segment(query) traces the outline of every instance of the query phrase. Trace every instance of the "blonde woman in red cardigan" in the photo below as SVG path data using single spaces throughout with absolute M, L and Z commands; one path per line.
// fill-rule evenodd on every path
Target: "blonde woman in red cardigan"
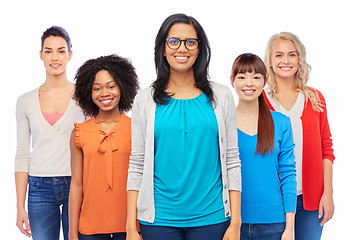
M 268 85 L 264 90 L 267 103 L 271 110 L 278 111 L 290 117 L 296 146 L 294 150 L 297 168 L 298 197 L 297 210 L 295 218 L 295 239 L 300 240 L 315 240 L 321 238 L 323 226 L 326 222 L 332 218 L 334 211 L 332 177 L 332 166 L 334 158 L 332 144 L 331 134 L 328 122 L 325 99 L 319 91 L 313 88 L 308 87 L 307 83 L 311 66 L 305 62 L 306 55 L 306 51 L 304 46 L 295 34 L 285 32 L 273 35 L 268 42 L 265 55 L 265 62 L 269 75 Z

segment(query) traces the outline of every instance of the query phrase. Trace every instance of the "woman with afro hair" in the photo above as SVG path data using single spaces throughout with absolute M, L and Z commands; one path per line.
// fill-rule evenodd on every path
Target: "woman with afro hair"
M 115 55 L 111 55 L 89 60 L 82 65 L 77 71 L 74 97 L 86 116 L 92 117 L 87 121 L 80 124 L 75 123 L 75 128 L 72 133 L 70 142 L 72 175 L 72 179 L 69 202 L 69 236 L 71 240 L 84 239 L 126 239 L 126 183 L 129 159 L 131 150 L 131 119 L 123 113 L 131 109 L 133 101 L 138 89 L 138 82 L 134 67 L 127 59 Z

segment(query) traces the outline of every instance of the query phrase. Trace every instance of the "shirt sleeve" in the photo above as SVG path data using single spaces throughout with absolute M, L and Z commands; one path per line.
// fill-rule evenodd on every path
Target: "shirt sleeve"
M 294 149 L 295 145 L 293 139 L 293 135 L 291 125 L 290 118 L 284 116 L 283 132 L 281 140 L 280 151 L 278 159 L 279 168 L 278 173 L 279 171 L 280 184 L 282 188 L 282 192 L 284 201 L 285 212 L 296 212 L 297 192 L 296 175 L 295 160 Z
M 24 106 L 25 105 L 25 101 L 23 96 L 22 96 L 18 98 L 16 108 L 17 133 L 17 147 L 15 159 L 15 172 L 29 172 L 30 158 L 30 144 L 31 134 L 29 120 L 26 113 Z

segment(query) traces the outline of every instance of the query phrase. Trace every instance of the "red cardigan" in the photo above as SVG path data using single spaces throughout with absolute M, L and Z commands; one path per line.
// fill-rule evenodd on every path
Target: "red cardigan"
M 318 210 L 321 197 L 322 197 L 324 185 L 323 176 L 323 159 L 328 159 L 332 161 L 335 159 L 333 152 L 331 134 L 328 122 L 327 115 L 326 105 L 324 97 L 318 90 L 311 88 L 310 90 L 317 93 L 323 106 L 322 105 L 323 112 L 318 112 L 313 110 L 312 105 L 310 101 L 305 102 L 304 110 L 301 117 L 303 134 L 303 151 L 302 176 L 303 202 L 305 210 Z M 269 101 L 263 89 L 263 94 L 269 108 L 274 111 L 275 110 Z

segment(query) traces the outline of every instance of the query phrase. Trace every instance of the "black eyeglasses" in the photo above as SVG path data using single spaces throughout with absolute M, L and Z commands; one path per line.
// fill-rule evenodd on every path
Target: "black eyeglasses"
M 194 50 L 198 48 L 198 46 L 199 40 L 194 38 L 190 38 L 183 40 L 180 39 L 175 37 L 169 37 L 171 38 L 166 38 L 167 46 L 171 49 L 175 50 L 179 48 L 180 47 L 182 42 L 184 42 L 184 44 L 187 50 Z

